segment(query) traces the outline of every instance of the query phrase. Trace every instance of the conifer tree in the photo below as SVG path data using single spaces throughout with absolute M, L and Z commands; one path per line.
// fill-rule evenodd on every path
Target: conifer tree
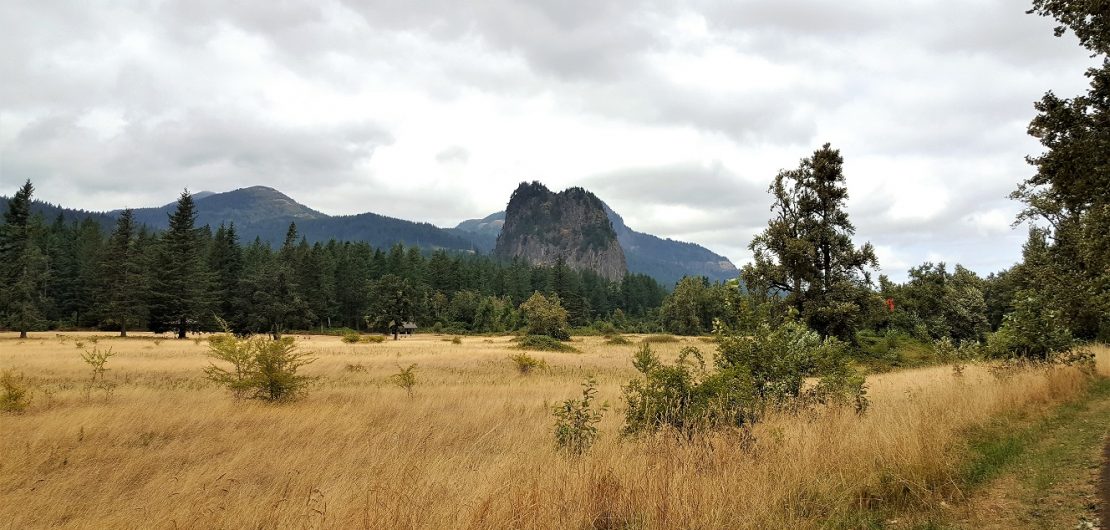
M 8 210 L 4 216 L 4 224 L 0 229 L 0 274 L 4 283 L 0 290 L 0 312 L 8 325 L 20 331 L 20 338 L 26 338 L 28 331 L 42 320 L 42 294 L 47 275 L 47 257 L 40 247 L 39 236 L 42 222 L 31 216 L 31 200 L 34 188 L 29 179 L 10 200 Z
M 773 217 L 765 231 L 753 239 L 749 247 L 754 252 L 754 263 L 745 266 L 741 274 L 748 289 L 759 292 L 785 292 L 785 300 L 803 316 L 808 324 L 823 335 L 851 339 L 859 324 L 863 306 L 868 303 L 866 286 L 870 283 L 869 269 L 879 266 L 870 242 L 857 249 L 850 240 L 855 231 L 844 208 L 848 195 L 842 170 L 843 160 L 839 152 L 826 143 L 810 157 L 803 159 L 797 169 L 780 171 L 768 190 L 774 195 Z
M 101 285 L 99 298 L 102 302 L 101 312 L 120 327 L 120 337 L 126 337 L 129 325 L 138 323 L 145 310 L 146 288 L 146 279 L 141 252 L 136 243 L 134 217 L 132 209 L 127 209 L 119 216 L 115 229 L 109 238 L 106 253 L 100 264 Z
M 176 210 L 169 217 L 169 229 L 161 235 L 155 259 L 153 289 L 151 304 L 151 329 L 155 331 L 175 330 L 179 338 L 185 338 L 188 330 L 197 325 L 207 309 L 208 273 L 199 231 L 195 226 L 197 212 L 191 195 L 186 189 L 179 197 Z

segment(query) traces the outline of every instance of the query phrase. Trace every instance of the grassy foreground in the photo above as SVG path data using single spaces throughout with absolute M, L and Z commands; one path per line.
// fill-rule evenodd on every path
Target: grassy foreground
M 635 376 L 630 360 L 633 346 L 607 344 L 593 336 L 574 343 L 581 353 L 538 352 L 550 369 L 521 376 L 507 357 L 516 351 L 508 338 L 465 338 L 460 345 L 427 335 L 377 344 L 345 344 L 337 337 L 309 337 L 299 343 L 320 357 L 307 371 L 321 380 L 304 401 L 278 406 L 235 400 L 203 379 L 205 343 L 190 341 L 100 338 L 97 347 L 114 349 L 107 378 L 119 384 L 111 397 L 83 391 L 90 372 L 78 355 L 92 345 L 87 335 L 65 334 L 21 341 L 8 334 L 0 336 L 0 367 L 23 373 L 36 395 L 26 414 L 0 416 L 0 523 L 16 529 L 48 526 L 138 528 L 167 527 L 446 528 L 768 528 L 883 526 L 901 514 L 934 511 L 940 504 L 967 501 L 968 466 L 983 455 L 972 433 L 989 431 L 999 418 L 1020 410 L 1031 419 L 1087 395 L 1092 381 L 1070 367 L 1029 370 L 998 377 L 975 365 L 958 378 L 945 366 L 882 374 L 869 379 L 870 411 L 863 417 L 835 409 L 804 417 L 772 417 L 754 429 L 754 441 L 723 434 L 693 443 L 681 443 L 669 437 L 621 441 L 620 386 Z M 578 394 L 581 381 L 590 374 L 598 378 L 600 401 L 610 403 L 598 445 L 585 458 L 568 458 L 553 450 L 551 406 Z M 412 397 L 389 382 L 389 375 L 416 362 L 418 383 Z M 685 345 L 712 346 L 693 339 L 653 346 L 668 359 Z M 1099 350 L 1099 372 L 1110 376 L 1110 349 Z

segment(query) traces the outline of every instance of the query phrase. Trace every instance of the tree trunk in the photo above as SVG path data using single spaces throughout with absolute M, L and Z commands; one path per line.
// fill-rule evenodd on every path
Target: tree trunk
M 178 339 L 186 339 L 186 321 L 183 317 L 179 322 L 178 329 Z
M 21 329 L 20 332 L 20 339 L 26 339 L 28 336 L 28 334 L 26 330 L 25 329 Z
M 399 336 L 399 332 L 398 328 L 394 327 L 393 332 L 394 340 L 398 340 Z
M 125 320 L 121 320 L 121 324 L 120 337 L 127 337 L 126 321 Z

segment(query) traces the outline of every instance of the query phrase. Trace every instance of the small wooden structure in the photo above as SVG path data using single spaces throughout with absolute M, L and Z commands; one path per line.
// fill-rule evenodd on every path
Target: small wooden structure
M 403 322 L 401 328 L 401 332 L 407 335 L 411 335 L 416 331 L 417 327 L 416 323 L 412 322 Z

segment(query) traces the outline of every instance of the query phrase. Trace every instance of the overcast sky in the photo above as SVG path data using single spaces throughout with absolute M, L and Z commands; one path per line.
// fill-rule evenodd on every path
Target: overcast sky
M 1009 228 L 1018 206 L 1005 197 L 1031 171 L 1023 157 L 1040 149 L 1025 133 L 1036 100 L 1049 89 L 1067 97 L 1084 91 L 1089 58 L 1072 36 L 1052 37 L 1053 21 L 1025 14 L 1026 2 L 1010 0 L 785 0 L 661 2 L 449 0 L 386 2 L 291 0 L 232 2 L 217 0 L 90 2 L 5 0 L 0 6 L 0 194 L 10 195 L 25 178 L 34 181 L 38 199 L 91 210 L 158 205 L 173 200 L 181 189 L 223 191 L 254 185 L 269 185 L 314 208 L 334 215 L 369 211 L 446 226 L 502 209 L 518 181 L 539 180 L 556 189 L 579 185 L 594 191 L 638 230 L 701 244 L 742 264 L 750 259 L 747 244 L 769 219 L 767 186 L 779 169 L 792 167 L 826 141 L 843 152 L 857 242 L 877 245 L 883 272 L 902 280 L 906 268 L 926 260 L 960 262 L 984 274 L 1017 261 L 1025 230 Z

